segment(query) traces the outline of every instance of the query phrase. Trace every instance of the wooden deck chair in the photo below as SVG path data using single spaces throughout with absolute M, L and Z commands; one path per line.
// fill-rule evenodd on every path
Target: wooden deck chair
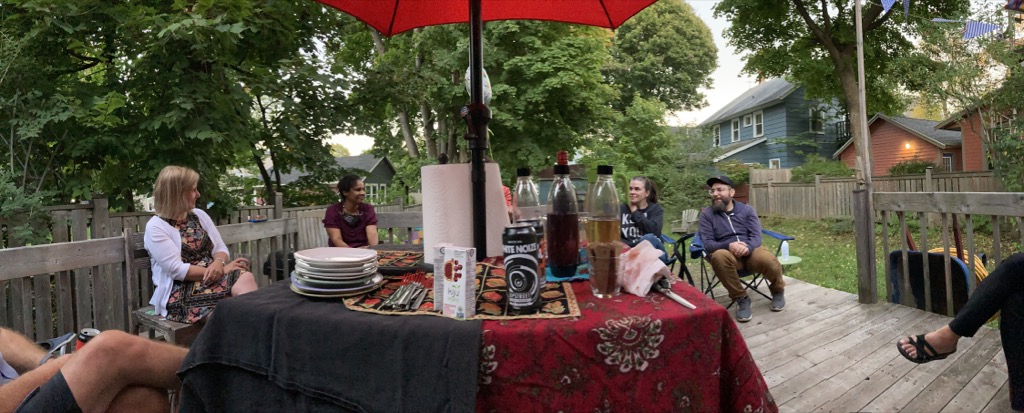
M 671 222 L 671 232 L 683 234 L 687 234 L 695 231 L 695 225 L 698 221 L 699 210 L 695 209 L 687 209 L 682 212 L 680 220 Z
M 326 231 L 322 222 L 325 212 L 322 208 L 317 210 L 300 211 L 297 216 L 298 226 L 298 243 L 297 250 L 302 250 L 328 246 L 328 239 Z
M 158 334 L 168 343 L 188 347 L 202 329 L 203 323 L 188 324 L 169 321 L 155 312 L 152 305 L 141 305 L 148 302 L 154 289 L 151 277 L 151 258 L 144 246 L 144 232 L 135 232 L 130 229 L 126 229 L 124 234 L 125 244 L 126 268 L 123 280 L 123 289 L 127 306 L 128 320 L 128 332 L 137 336 L 142 328 L 148 329 L 151 338 Z
M 715 299 L 715 295 L 713 289 L 721 283 L 713 272 L 707 253 L 698 232 L 693 237 L 689 249 L 691 258 L 700 259 L 701 265 L 701 287 L 704 293 Z M 760 286 L 767 283 L 762 274 L 753 272 L 746 270 L 739 270 L 739 281 L 744 285 L 746 290 L 755 292 L 771 301 L 771 296 L 759 289 Z M 778 245 L 775 249 L 775 255 L 780 256 L 782 241 L 791 241 L 796 238 L 769 230 L 762 229 L 762 235 L 778 240 Z M 766 242 L 761 245 L 766 247 Z M 746 280 L 749 276 L 750 280 Z M 731 307 L 732 303 L 727 307 Z

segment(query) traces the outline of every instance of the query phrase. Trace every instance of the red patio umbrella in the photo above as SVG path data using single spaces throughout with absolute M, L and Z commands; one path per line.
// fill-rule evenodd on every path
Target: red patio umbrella
M 486 217 L 484 191 L 485 175 L 483 167 L 483 156 L 487 148 L 487 124 L 490 119 L 490 111 L 483 102 L 482 67 L 482 23 L 486 21 L 507 20 L 543 20 L 588 25 L 615 29 L 631 17 L 658 0 L 315 0 L 354 16 L 386 36 L 390 36 L 419 27 L 456 23 L 470 23 L 471 103 L 468 107 L 467 122 L 469 130 L 466 135 L 471 153 L 472 175 L 474 246 L 478 251 L 486 251 Z

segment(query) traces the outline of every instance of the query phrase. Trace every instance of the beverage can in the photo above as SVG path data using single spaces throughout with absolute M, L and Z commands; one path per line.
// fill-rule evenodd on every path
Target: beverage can
M 100 334 L 100 330 L 93 328 L 84 328 L 78 333 L 75 349 L 76 351 L 85 345 L 86 343 Z
M 539 257 L 540 243 L 534 225 L 530 223 L 523 222 L 507 226 L 502 236 L 503 244 L 505 275 L 507 279 L 507 294 L 509 307 L 513 310 L 518 311 L 534 310 L 540 306 L 540 291 L 546 280 L 539 271 Z

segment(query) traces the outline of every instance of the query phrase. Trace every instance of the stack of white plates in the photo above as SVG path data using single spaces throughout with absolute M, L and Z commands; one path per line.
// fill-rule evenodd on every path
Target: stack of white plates
M 291 277 L 291 289 L 299 294 L 317 297 L 343 297 L 357 295 L 374 290 L 384 282 L 383 276 L 377 273 L 377 255 L 376 251 L 366 249 L 323 247 L 295 252 L 296 267 Z

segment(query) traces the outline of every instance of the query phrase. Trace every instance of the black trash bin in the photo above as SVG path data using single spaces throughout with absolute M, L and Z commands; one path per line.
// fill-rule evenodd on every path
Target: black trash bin
M 267 255 L 268 256 L 263 265 L 263 273 L 265 274 L 273 280 L 278 281 L 288 279 L 290 271 L 294 270 L 295 266 L 294 252 L 277 251 Z M 272 262 L 274 262 L 276 266 L 276 271 L 272 271 Z

